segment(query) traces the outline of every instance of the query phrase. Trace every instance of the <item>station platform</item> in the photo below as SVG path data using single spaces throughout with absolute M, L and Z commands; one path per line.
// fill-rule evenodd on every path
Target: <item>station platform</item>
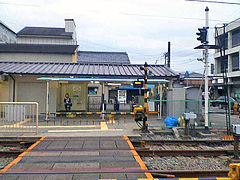
M 145 165 L 133 147 L 127 136 L 121 136 L 117 137 L 43 137 L 35 143 L 2 170 L 1 173 L 0 179 L 9 180 L 15 179 L 20 180 L 41 180 L 77 180 L 82 179 L 86 180 L 105 179 L 132 179 L 147 178 L 152 179 L 152 175 L 146 171 L 147 169 Z

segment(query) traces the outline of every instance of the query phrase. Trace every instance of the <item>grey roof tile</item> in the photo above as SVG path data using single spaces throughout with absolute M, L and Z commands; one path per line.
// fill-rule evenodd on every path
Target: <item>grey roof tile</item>
M 78 51 L 78 55 L 77 58 L 79 63 L 104 63 L 121 64 L 130 64 L 130 61 L 127 53 L 125 52 L 107 52 L 89 51 Z
M 203 76 L 203 74 L 195 72 L 190 72 L 189 75 L 188 79 L 189 78 L 194 78 L 192 79 L 197 78 L 202 78 Z M 180 73 L 180 78 L 185 78 L 184 75 L 185 77 L 185 73 Z
M 65 28 L 60 28 L 44 27 L 25 27 L 17 33 L 17 36 L 23 36 L 21 35 L 28 36 L 37 36 L 35 35 L 40 36 L 62 36 L 70 38 L 72 38 L 72 34 L 74 33 L 70 32 L 65 32 Z
M 107 64 L 85 63 L 62 63 L 40 62 L 16 62 L 0 61 L 0 73 L 15 74 L 41 75 L 51 75 L 66 76 L 64 75 L 83 77 L 124 77 L 132 77 L 137 78 L 143 76 L 143 71 L 139 69 L 144 65 L 138 64 L 130 64 L 126 65 L 118 64 Z M 151 78 L 175 77 L 179 76 L 175 72 L 167 67 L 163 65 L 149 65 L 149 69 L 152 71 Z

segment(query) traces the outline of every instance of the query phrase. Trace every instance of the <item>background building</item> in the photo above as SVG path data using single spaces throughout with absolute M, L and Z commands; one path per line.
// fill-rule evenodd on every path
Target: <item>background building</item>
M 109 64 L 107 63 L 116 64 L 130 64 L 130 60 L 127 53 L 125 52 L 108 52 L 90 51 L 78 51 L 77 57 L 77 61 L 80 63 L 104 63 Z
M 3 43 L 5 44 L 0 44 L 0 61 L 24 62 L 76 62 L 77 60 L 77 51 L 78 45 L 50 44 L 18 44 L 20 43 L 9 44 Z
M 41 27 L 25 27 L 16 34 L 16 43 L 0 43 L 0 101 L 39 102 L 39 113 L 50 112 L 65 111 L 63 99 L 66 93 L 69 94 L 73 104 L 72 111 L 98 111 L 102 109 L 103 102 L 107 103 L 107 110 L 113 110 L 113 104 L 117 95 L 120 105 L 120 110 L 130 110 L 130 102 L 133 97 L 138 97 L 139 103 L 143 102 L 143 90 L 132 87 L 132 82 L 144 77 L 144 73 L 140 68 L 144 65 L 138 64 L 131 64 L 127 52 L 110 52 L 88 51 L 78 51 L 75 28 L 76 27 L 73 19 L 65 19 L 65 28 Z M 177 79 L 178 75 L 171 69 L 163 65 L 149 65 L 149 69 L 152 73 L 149 79 L 153 79 L 149 88 L 149 96 L 156 98 L 161 83 L 166 83 L 172 88 L 173 81 Z M 46 102 L 49 102 L 49 111 L 46 110 Z M 47 89 L 49 89 L 49 94 L 47 94 Z M 49 101 L 45 99 L 49 96 Z
M 217 50 L 216 50 L 214 55 L 215 63 L 215 74 L 214 72 L 215 77 L 213 83 L 216 88 L 217 88 L 217 92 L 220 96 L 224 94 L 223 87 L 224 83 L 223 78 L 225 71 L 228 79 L 228 81 L 230 96 L 240 99 L 240 71 L 239 67 L 240 38 L 240 18 L 232 22 L 228 23 L 225 27 L 219 28 L 217 28 L 215 34 L 215 38 L 216 44 L 222 47 L 223 51 Z M 225 53 L 224 51 L 225 48 Z
M 0 22 L 0 43 L 15 43 L 16 41 L 16 33 L 12 30 L 5 24 L 1 21 Z
M 75 23 L 73 19 L 65 19 L 65 28 L 45 27 L 25 27 L 17 33 L 17 43 L 32 44 L 58 44 L 67 45 L 65 44 L 71 45 L 75 45 L 77 44 L 76 31 L 76 27 Z

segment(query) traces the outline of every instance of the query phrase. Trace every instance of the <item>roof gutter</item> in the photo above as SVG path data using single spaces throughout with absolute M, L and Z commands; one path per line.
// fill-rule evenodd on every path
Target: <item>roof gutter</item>
M 12 96 L 12 102 L 15 102 L 15 91 L 16 87 L 15 89 L 16 85 L 16 81 L 14 77 L 10 74 L 9 75 L 13 81 L 13 85 Z

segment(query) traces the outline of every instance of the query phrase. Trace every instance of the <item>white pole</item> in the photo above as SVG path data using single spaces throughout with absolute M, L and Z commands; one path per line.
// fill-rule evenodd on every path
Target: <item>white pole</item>
M 49 81 L 47 81 L 47 87 L 46 100 L 46 116 L 45 120 L 49 120 Z
M 160 82 L 158 85 L 158 94 L 159 98 L 158 107 L 158 119 L 160 119 Z
M 206 47 L 205 50 L 205 131 L 208 132 L 209 132 L 208 123 L 209 125 L 208 114 L 208 103 L 209 105 L 208 100 L 209 102 L 208 96 L 209 98 L 208 93 L 208 47 Z M 209 9 L 207 6 L 205 10 L 206 17 L 206 21 L 205 24 L 206 22 L 205 28 L 207 29 L 207 33 L 208 32 L 209 26 Z M 208 45 L 209 37 L 208 33 L 207 34 L 206 41 L 207 41 L 206 45 Z
M 161 85 L 160 88 L 160 118 L 162 118 L 162 108 L 163 100 L 162 102 L 163 98 L 163 85 Z

